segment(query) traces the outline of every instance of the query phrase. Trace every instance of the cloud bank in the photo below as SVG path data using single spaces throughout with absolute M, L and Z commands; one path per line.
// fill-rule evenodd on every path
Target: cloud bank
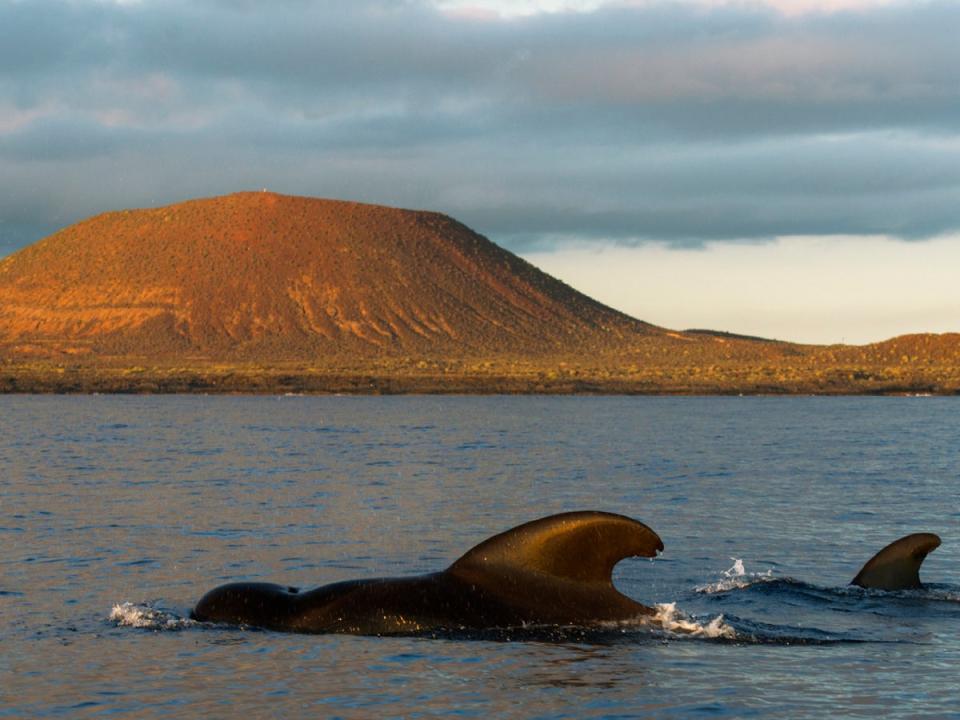
M 603 5 L 591 10 L 507 17 L 411 0 L 343 2 L 222 0 L 146 0 L 124 3 L 71 0 L 0 0 L 0 255 L 84 216 L 109 209 L 153 205 L 252 187 L 445 211 L 516 251 L 534 251 L 571 238 L 632 246 L 654 241 L 676 248 L 720 240 L 762 240 L 785 235 L 878 235 L 917 240 L 960 230 L 960 45 L 960 6 L 953 2 L 840 3 L 836 12 L 793 12 L 770 4 L 645 2 Z

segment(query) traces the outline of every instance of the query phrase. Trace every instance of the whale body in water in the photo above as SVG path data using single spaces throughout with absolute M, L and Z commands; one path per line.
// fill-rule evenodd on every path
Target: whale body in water
M 919 577 L 919 570 L 927 555 L 941 545 L 941 539 L 934 533 L 915 533 L 903 537 L 891 543 L 882 549 L 867 562 L 850 583 L 865 588 L 889 590 L 913 589 L 922 587 Z
M 637 620 L 655 614 L 654 610 L 620 593 L 612 583 L 612 570 L 619 561 L 628 557 L 655 557 L 665 547 L 656 533 L 644 524 L 627 516 L 595 511 L 580 511 L 548 516 L 500 533 L 474 547 L 443 571 L 412 577 L 347 580 L 309 590 L 269 583 L 233 583 L 217 587 L 204 595 L 190 614 L 194 620 L 250 626 L 289 632 L 387 635 L 542 626 L 598 626 L 611 622 Z M 907 535 L 883 548 L 865 564 L 850 583 L 865 588 L 892 590 L 920 588 L 919 569 L 927 555 L 942 543 L 932 532 Z
M 483 541 L 442 571 L 413 577 L 349 580 L 308 590 L 268 583 L 236 583 L 219 586 L 203 596 L 190 615 L 196 620 L 253 626 L 273 630 L 309 633 L 344 633 L 381 635 L 536 626 L 594 626 L 604 623 L 637 619 L 654 614 L 653 610 L 620 593 L 612 584 L 612 570 L 619 561 L 628 557 L 654 557 L 664 549 L 659 536 L 642 522 L 620 515 L 594 511 L 562 513 L 531 521 Z

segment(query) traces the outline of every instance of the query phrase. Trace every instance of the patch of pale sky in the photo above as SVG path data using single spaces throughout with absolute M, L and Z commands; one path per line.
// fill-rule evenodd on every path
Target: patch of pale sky
M 612 246 L 568 247 L 549 252 L 525 253 L 524 258 L 591 297 L 640 319 L 674 329 L 706 328 L 800 342 L 865 344 L 915 332 L 955 332 L 960 311 L 960 295 L 957 291 L 956 268 L 960 266 L 960 234 L 921 242 L 907 242 L 885 237 L 784 237 L 767 244 L 708 243 L 703 249 L 676 249 L 659 243 L 634 247 Z
M 482 18 L 501 17 L 505 18 L 529 16 L 544 13 L 571 12 L 590 12 L 605 6 L 627 6 L 638 7 L 670 2 L 688 5 L 699 5 L 707 7 L 740 6 L 750 5 L 773 8 L 786 15 L 794 15 L 868 9 L 892 4 L 898 0 L 435 0 L 435 5 L 443 11 L 454 13 L 461 16 Z M 138 0 L 114 0 L 130 2 Z

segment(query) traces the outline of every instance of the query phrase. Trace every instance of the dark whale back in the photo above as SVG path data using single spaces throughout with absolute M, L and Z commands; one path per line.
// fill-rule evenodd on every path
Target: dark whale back
M 585 625 L 631 619 L 653 611 L 616 591 L 611 580 L 612 569 L 621 559 L 632 556 L 653 557 L 664 548 L 660 538 L 644 524 L 621 515 L 590 511 L 560 514 L 536 520 L 494 536 L 474 547 L 443 572 L 414 577 L 344 581 L 305 592 L 283 586 L 260 583 L 236 583 L 215 588 L 202 598 L 192 613 L 194 619 L 300 632 L 342 632 L 360 634 L 405 634 L 451 630 L 505 628 L 532 624 L 555 625 Z
M 893 590 L 909 589 L 922 587 L 919 577 L 919 570 L 927 555 L 941 545 L 941 539 L 933 533 L 915 533 L 901 538 L 891 543 L 882 549 L 868 561 L 850 583 L 866 588 Z

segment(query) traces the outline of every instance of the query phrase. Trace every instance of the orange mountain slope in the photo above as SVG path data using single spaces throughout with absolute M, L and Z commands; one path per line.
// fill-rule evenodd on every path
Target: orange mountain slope
M 73 353 L 179 355 L 258 359 L 311 359 L 324 354 L 372 355 L 422 353 L 446 355 L 510 354 L 527 355 L 605 348 L 622 340 L 665 332 L 598 304 L 444 215 L 354 203 L 253 192 L 193 201 L 163 208 L 105 213 L 68 227 L 0 262 L 0 343 L 41 350 L 56 347 Z

